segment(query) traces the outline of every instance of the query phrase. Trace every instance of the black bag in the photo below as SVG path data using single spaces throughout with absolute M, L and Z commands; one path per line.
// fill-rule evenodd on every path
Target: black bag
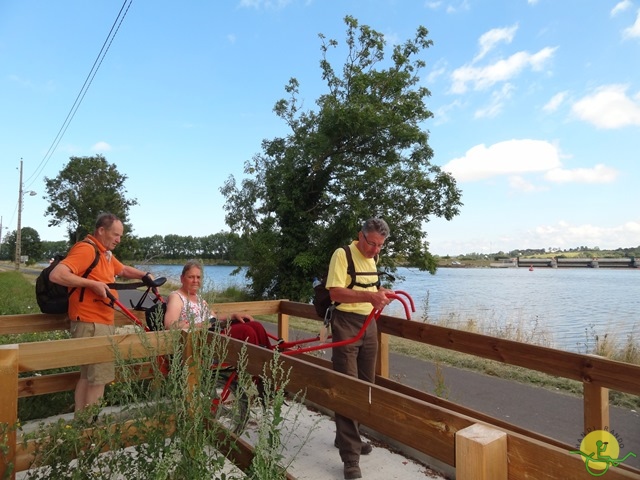
M 314 292 L 313 304 L 318 315 L 323 319 L 327 320 L 327 313 L 331 308 L 340 305 L 336 302 L 332 302 L 329 291 L 326 287 L 326 275 L 320 279 L 316 279 L 313 284 Z M 356 285 L 363 288 L 374 286 L 380 287 L 380 279 L 376 282 L 368 284 L 364 284 L 356 282 L 356 275 L 377 275 L 379 278 L 380 272 L 356 272 L 350 248 L 349 246 L 343 246 L 346 255 L 347 263 L 347 272 L 351 277 L 351 281 L 347 288 L 352 288 Z M 375 259 L 377 262 L 377 255 Z
M 37 302 L 42 313 L 53 314 L 58 314 L 67 313 L 68 309 L 68 299 L 75 288 L 70 290 L 66 287 L 55 283 L 50 280 L 49 276 L 51 272 L 67 255 L 57 254 L 49 266 L 42 270 L 36 280 L 35 290 Z M 84 240 L 83 241 L 92 245 L 95 250 L 95 257 L 92 263 L 82 276 L 83 278 L 87 278 L 92 270 L 98 263 L 100 254 L 96 246 L 91 242 Z

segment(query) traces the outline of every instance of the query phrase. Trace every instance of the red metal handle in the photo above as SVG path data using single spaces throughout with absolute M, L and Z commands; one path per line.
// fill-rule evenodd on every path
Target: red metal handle
M 393 299 L 397 300 L 401 302 L 403 306 L 405 311 L 405 315 L 407 320 L 411 320 L 411 315 L 407 301 L 403 297 L 398 294 L 400 292 L 394 292 L 392 293 L 388 293 L 386 294 L 387 298 Z M 405 293 L 404 296 L 405 294 L 408 298 L 408 294 Z M 378 317 L 381 313 L 381 310 L 379 314 L 378 312 Z
M 399 295 L 401 295 L 405 296 L 408 300 L 410 304 L 411 308 L 411 312 L 415 313 L 416 311 L 414 301 L 412 297 L 406 292 L 402 290 L 395 290 L 394 292 Z
M 126 316 L 136 324 L 141 327 L 147 332 L 150 331 L 147 325 L 142 323 L 139 319 L 120 302 L 111 292 L 107 290 L 107 296 L 111 302 L 111 308 L 114 304 L 119 307 L 122 312 Z
M 340 341 L 324 344 L 311 346 L 303 348 L 282 351 L 282 354 L 287 355 L 293 355 L 331 348 L 341 347 L 358 341 L 364 334 L 369 324 L 373 319 L 378 320 L 382 312 L 382 309 L 372 309 L 358 332 L 354 337 Z M 410 315 L 409 308 L 404 298 L 395 293 L 387 293 L 387 297 L 393 300 L 399 300 L 403 305 L 407 319 L 410 320 Z M 404 293 L 404 296 L 410 298 L 408 294 Z

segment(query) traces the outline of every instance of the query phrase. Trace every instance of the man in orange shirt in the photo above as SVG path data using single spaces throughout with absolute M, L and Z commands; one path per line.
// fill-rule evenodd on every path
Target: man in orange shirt
M 111 251 L 120 243 L 124 229 L 122 221 L 113 214 L 103 213 L 97 218 L 94 233 L 73 246 L 64 260 L 59 263 L 50 274 L 51 281 L 67 287 L 70 291 L 68 314 L 71 321 L 71 333 L 73 338 L 83 338 L 108 335 L 113 335 L 115 331 L 114 319 L 115 311 L 109 304 L 107 296 L 110 283 L 114 283 L 116 276 L 150 281 L 152 277 L 147 273 L 130 266 L 124 265 L 113 256 Z M 81 366 L 81 376 L 75 388 L 75 411 L 77 412 L 99 401 L 104 395 L 105 385 L 115 379 L 115 367 L 113 362 Z M 99 257 L 96 265 L 85 279 L 85 273 L 94 262 L 96 255 Z M 117 296 L 117 291 L 111 290 L 112 295 Z

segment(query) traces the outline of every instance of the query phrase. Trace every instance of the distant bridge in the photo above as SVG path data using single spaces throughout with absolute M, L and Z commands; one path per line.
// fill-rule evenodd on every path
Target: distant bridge
M 517 257 L 514 262 L 516 267 L 537 268 L 545 267 L 550 268 L 640 268 L 640 261 L 633 257 L 623 258 L 556 258 L 523 258 Z

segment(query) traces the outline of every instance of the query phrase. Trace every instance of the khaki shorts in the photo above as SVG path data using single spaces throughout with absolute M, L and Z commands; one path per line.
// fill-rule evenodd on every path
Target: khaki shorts
M 86 379 L 89 384 L 94 385 L 105 385 L 111 382 L 115 379 L 115 366 L 114 362 L 85 365 L 80 366 L 80 373 L 81 379 Z M 73 338 L 88 338 L 100 336 L 107 336 L 115 334 L 115 326 L 102 324 L 79 321 L 70 321 L 70 331 Z

